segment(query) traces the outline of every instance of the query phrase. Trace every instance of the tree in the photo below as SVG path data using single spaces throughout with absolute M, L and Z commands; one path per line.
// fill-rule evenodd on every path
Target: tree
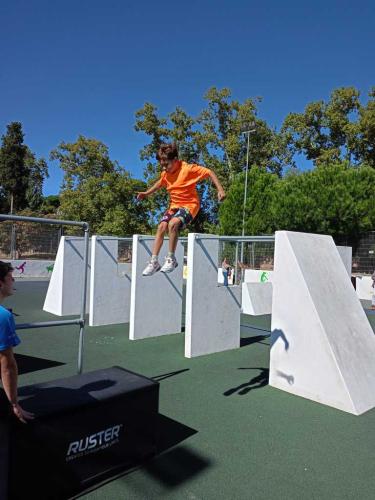
M 149 215 L 147 203 L 141 205 L 136 202 L 136 192 L 145 189 L 144 182 L 133 179 L 127 171 L 110 159 L 107 146 L 100 141 L 79 136 L 76 143 L 61 143 L 51 154 L 51 158 L 58 160 L 64 172 L 63 188 L 60 194 L 60 202 L 59 213 L 66 219 L 87 221 L 90 225 L 90 229 L 93 233 L 123 236 L 139 232 L 143 233 L 147 231 L 149 227 L 148 221 Z
M 143 206 L 135 202 L 135 192 L 144 189 L 144 182 L 132 179 L 128 173 L 115 171 L 104 174 L 102 178 L 94 177 L 89 178 L 76 189 L 62 191 L 60 198 L 61 202 L 60 211 L 62 216 L 70 220 L 81 220 L 89 223 L 91 232 L 97 234 L 115 235 L 120 236 L 131 235 L 135 233 L 145 233 L 148 229 L 148 213 Z
M 26 193 L 28 182 L 29 172 L 26 164 L 27 148 L 24 142 L 24 135 L 22 130 L 22 126 L 20 122 L 13 122 L 8 125 L 6 134 L 2 136 L 2 143 L 0 151 L 0 183 L 2 187 L 2 194 L 5 198 L 7 207 L 11 212 L 25 208 L 27 204 Z
M 314 233 L 329 234 L 336 238 L 345 238 L 354 241 L 362 234 L 373 229 L 375 225 L 375 198 L 373 194 L 375 183 L 375 170 L 367 166 L 361 166 L 357 168 L 350 168 L 348 162 L 332 164 L 317 168 L 311 171 L 287 176 L 275 186 L 272 207 L 273 230 L 291 230 Z
M 352 140 L 353 143 L 352 148 L 354 156 L 357 162 L 363 162 L 375 169 L 375 87 L 373 87 L 369 93 L 369 100 L 365 106 L 361 106 L 359 110 L 359 118 L 352 134 L 354 137 Z
M 101 178 L 106 172 L 112 172 L 118 167 L 117 163 L 110 160 L 107 146 L 101 142 L 95 139 L 90 139 L 80 135 L 75 143 L 67 143 L 63 142 L 55 149 L 50 152 L 50 160 L 57 160 L 64 172 L 62 189 L 72 190 L 76 189 L 85 181 L 92 177 Z
M 58 211 L 60 206 L 60 199 L 59 195 L 50 195 L 43 198 L 42 203 L 39 209 L 44 214 L 57 214 Z
M 244 170 L 246 163 L 247 141 L 243 131 L 255 126 L 255 133 L 251 136 L 250 147 L 250 162 L 265 170 L 280 174 L 282 170 L 289 162 L 290 154 L 282 138 L 263 121 L 258 118 L 256 108 L 259 98 L 249 99 L 242 103 L 233 100 L 229 89 L 218 90 L 213 86 L 205 96 L 207 105 L 196 118 L 189 116 L 185 111 L 178 107 L 166 117 L 159 117 L 156 107 L 148 102 L 137 112 L 135 130 L 145 132 L 152 140 L 141 151 L 140 156 L 146 163 L 144 172 L 146 179 L 151 185 L 160 174 L 155 156 L 160 143 L 174 141 L 178 143 L 181 159 L 188 162 L 201 163 L 215 171 L 226 190 L 236 175 Z M 218 205 L 214 187 L 209 183 L 202 183 L 198 190 L 200 195 L 202 204 L 201 211 L 196 221 L 196 230 L 211 229 L 217 222 L 217 213 Z M 165 194 L 155 197 L 154 208 L 159 211 L 166 203 Z
M 365 106 L 361 105 L 359 91 L 352 87 L 338 88 L 333 91 L 328 102 L 320 101 L 309 103 L 303 113 L 291 113 L 285 118 L 281 131 L 282 141 L 287 145 L 291 155 L 297 153 L 305 155 L 308 160 L 312 160 L 315 165 L 329 165 L 333 163 L 346 160 L 351 164 L 359 165 L 364 163 L 375 168 L 375 88 L 370 91 L 369 95 L 370 99 Z
M 46 162 L 43 158 L 37 159 L 28 147 L 25 160 L 25 164 L 28 171 L 28 184 L 26 190 L 25 196 L 28 208 L 32 210 L 37 210 L 41 205 L 43 201 L 43 187 L 44 179 L 48 177 L 48 167 Z
M 272 211 L 272 206 L 275 190 L 278 183 L 282 182 L 277 175 L 263 170 L 253 166 L 249 171 L 248 176 L 248 194 L 245 206 L 245 234 L 250 235 L 271 234 L 274 230 Z M 220 234 L 234 235 L 238 235 L 242 234 L 243 203 L 244 193 L 244 184 L 245 176 L 242 172 L 235 179 L 230 187 L 225 200 L 222 204 L 219 211 L 220 229 Z

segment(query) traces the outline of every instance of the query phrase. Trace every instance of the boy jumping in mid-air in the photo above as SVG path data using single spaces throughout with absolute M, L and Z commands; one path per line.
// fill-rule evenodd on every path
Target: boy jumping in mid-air
M 149 276 L 159 271 L 166 273 L 172 272 L 178 265 L 175 256 L 175 250 L 177 245 L 179 230 L 191 223 L 198 213 L 200 208 L 200 202 L 196 188 L 196 184 L 201 180 L 210 177 L 218 192 L 218 200 L 222 201 L 225 197 L 225 193 L 215 173 L 210 169 L 194 164 L 189 164 L 178 159 L 178 151 L 175 144 L 161 144 L 157 154 L 157 158 L 163 170 L 160 179 L 147 191 L 137 193 L 137 199 L 141 200 L 165 186 L 170 196 L 170 205 L 162 217 L 158 227 L 153 247 L 151 260 L 143 271 L 143 276 Z M 158 257 L 167 229 L 169 233 L 169 251 L 162 268 L 158 261 Z

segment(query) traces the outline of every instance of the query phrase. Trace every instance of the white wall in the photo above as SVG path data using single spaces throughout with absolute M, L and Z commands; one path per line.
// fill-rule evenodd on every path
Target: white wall
M 272 282 L 273 276 L 273 272 L 271 269 L 270 271 L 249 269 L 245 269 L 244 278 L 244 282 L 258 282 L 263 283 L 268 282 Z
M 54 264 L 54 260 L 30 260 L 32 259 L 11 260 L 3 259 L 7 262 L 10 262 L 13 268 L 14 268 L 13 275 L 16 278 L 32 278 L 49 277 L 51 276 Z
M 84 237 L 77 237 L 63 236 L 60 240 L 59 246 L 46 297 L 43 308 L 46 311 L 59 316 L 74 315 L 80 314 L 82 292 L 84 271 Z M 89 250 L 89 263 L 87 293 L 86 311 L 89 310 L 90 265 L 90 247 Z
M 348 276 L 347 272 L 331 237 L 327 236 L 280 231 L 276 233 L 273 288 L 272 325 L 270 365 L 270 385 L 291 393 L 358 415 L 375 406 L 375 336 Z
M 217 237 L 213 235 L 204 235 L 205 239 L 197 239 L 200 235 L 191 232 L 188 236 L 188 271 L 186 296 L 185 356 L 189 358 L 240 347 L 240 326 L 241 288 L 237 286 L 218 286 L 218 278 L 217 263 L 219 246 Z
M 371 278 L 371 276 L 357 276 L 356 279 L 356 290 L 358 298 L 362 300 L 372 300 L 372 297 L 375 292 L 374 288 L 372 288 L 372 284 L 373 282 Z
M 264 283 L 242 283 L 242 312 L 245 314 L 257 316 L 258 315 L 264 315 L 271 314 L 272 310 L 272 282 L 266 282 Z
M 90 315 L 89 326 L 95 326 L 125 323 L 129 322 L 130 316 L 131 272 L 132 265 L 128 263 L 118 264 L 118 238 L 106 236 L 93 236 L 91 244 L 91 276 L 90 299 Z
M 337 249 L 348 273 L 349 277 L 351 277 L 352 273 L 352 247 L 344 246 L 336 246 Z
M 159 272 L 151 276 L 142 276 L 142 272 L 151 256 L 154 237 L 146 237 L 138 235 L 133 235 L 131 296 L 129 336 L 131 340 L 153 337 L 181 332 L 182 323 L 183 249 L 182 242 L 178 243 L 175 254 L 179 265 L 172 273 L 166 274 Z M 168 240 L 165 240 L 160 254 L 162 263 L 168 251 Z

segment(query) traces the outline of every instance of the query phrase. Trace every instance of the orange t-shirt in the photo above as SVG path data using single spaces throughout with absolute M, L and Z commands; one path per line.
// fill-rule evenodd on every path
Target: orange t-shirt
M 211 171 L 207 168 L 194 164 L 189 164 L 179 160 L 180 166 L 175 172 L 171 173 L 163 171 L 161 175 L 161 185 L 165 186 L 170 196 L 170 209 L 184 207 L 189 210 L 193 218 L 196 216 L 200 208 L 200 200 L 196 189 L 196 185 L 199 181 L 209 177 Z

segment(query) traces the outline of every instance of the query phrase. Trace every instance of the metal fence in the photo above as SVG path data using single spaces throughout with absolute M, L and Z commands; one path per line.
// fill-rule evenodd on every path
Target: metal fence
M 50 226 L 35 223 L 31 225 L 23 222 L 11 222 L 5 221 L 0 224 L 0 259 L 35 259 L 54 260 L 57 252 L 60 239 L 63 233 L 62 227 Z M 261 242 L 235 241 L 220 240 L 218 260 L 218 268 L 225 258 L 232 267 L 238 266 L 242 268 L 269 270 L 273 270 L 274 241 Z M 353 274 L 370 275 L 375 271 L 375 231 L 366 234 L 354 242 L 344 238 L 334 238 L 337 245 L 351 246 L 353 250 L 353 263 L 352 270 Z M 132 263 L 132 246 L 130 238 L 119 238 L 119 244 L 118 263 Z M 187 252 L 187 240 L 184 240 L 185 256 Z
M 23 259 L 36 259 L 51 260 L 55 259 L 59 243 L 62 233 L 62 227 L 47 226 L 43 224 L 37 223 L 31 225 L 24 222 L 15 222 L 5 221 L 0 224 L 0 259 L 10 259 L 14 260 Z
M 118 258 L 117 256 L 118 263 L 132 263 L 132 238 L 122 238 L 124 239 L 119 239 L 118 244 Z
M 228 264 L 234 267 L 237 265 L 243 268 L 269 270 L 273 270 L 274 256 L 274 249 L 275 245 L 274 241 L 245 242 L 233 241 L 220 241 L 219 246 L 218 267 L 221 267 L 221 264 L 225 258 Z
M 362 235 L 356 242 L 352 242 L 344 238 L 336 238 L 335 242 L 338 245 L 352 246 L 352 273 L 362 275 L 371 275 L 375 269 L 375 231 L 373 231 Z

